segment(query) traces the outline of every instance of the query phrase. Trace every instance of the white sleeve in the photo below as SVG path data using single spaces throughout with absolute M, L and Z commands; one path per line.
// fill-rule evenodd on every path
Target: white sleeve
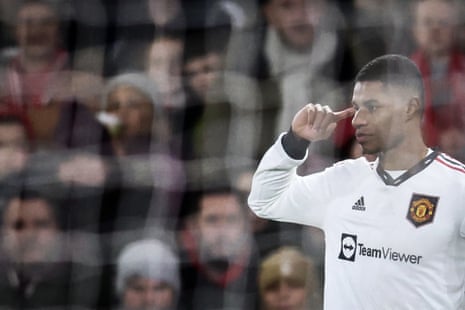
M 281 136 L 265 154 L 260 163 L 253 177 L 252 186 L 248 201 L 249 206 L 256 215 L 266 219 L 310 225 L 322 228 L 328 203 L 331 199 L 331 192 L 328 180 L 329 176 L 324 172 L 322 172 L 303 177 L 296 175 L 296 167 L 306 159 L 296 160 L 289 157 L 283 148 L 281 142 Z

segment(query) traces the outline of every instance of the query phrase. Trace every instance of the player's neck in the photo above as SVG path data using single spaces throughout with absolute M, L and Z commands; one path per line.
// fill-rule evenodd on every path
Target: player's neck
M 407 140 L 397 146 L 387 150 L 383 152 L 380 159 L 385 170 L 407 170 L 415 165 L 424 158 L 427 154 L 428 149 L 421 139 L 405 139 Z

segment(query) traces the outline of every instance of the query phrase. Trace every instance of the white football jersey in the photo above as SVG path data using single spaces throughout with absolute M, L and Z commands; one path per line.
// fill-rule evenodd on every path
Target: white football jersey
M 270 219 L 316 226 L 325 232 L 326 246 L 325 309 L 465 309 L 465 251 L 465 169 L 462 164 L 444 154 L 432 151 L 418 164 L 395 179 L 389 176 L 376 161 L 371 163 L 364 158 L 339 162 L 322 172 L 302 177 L 296 175 L 295 168 L 304 160 L 294 160 L 286 154 L 279 139 L 264 156 L 255 174 L 249 201 L 250 208 L 259 216 Z

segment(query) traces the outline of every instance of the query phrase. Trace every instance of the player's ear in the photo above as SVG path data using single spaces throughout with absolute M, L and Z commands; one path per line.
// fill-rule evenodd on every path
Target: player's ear
M 406 119 L 409 120 L 410 120 L 416 117 L 421 116 L 421 105 L 420 101 L 418 97 L 411 97 L 407 104 L 405 112 L 406 112 Z

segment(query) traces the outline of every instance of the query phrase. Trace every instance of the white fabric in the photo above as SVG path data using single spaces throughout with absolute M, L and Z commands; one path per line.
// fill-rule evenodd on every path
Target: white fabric
M 326 239 L 325 309 L 464 309 L 465 248 L 464 229 L 465 207 L 465 169 L 442 153 L 427 167 L 397 186 L 387 186 L 376 172 L 377 161 L 370 163 L 364 158 L 342 161 L 320 173 L 300 177 L 295 174 L 295 167 L 301 163 L 288 157 L 283 148 L 280 139 L 266 152 L 254 176 L 249 202 L 251 209 L 259 216 L 270 219 L 316 226 L 323 229 Z M 413 194 L 430 196 L 438 198 L 432 221 L 417 227 L 407 218 Z

